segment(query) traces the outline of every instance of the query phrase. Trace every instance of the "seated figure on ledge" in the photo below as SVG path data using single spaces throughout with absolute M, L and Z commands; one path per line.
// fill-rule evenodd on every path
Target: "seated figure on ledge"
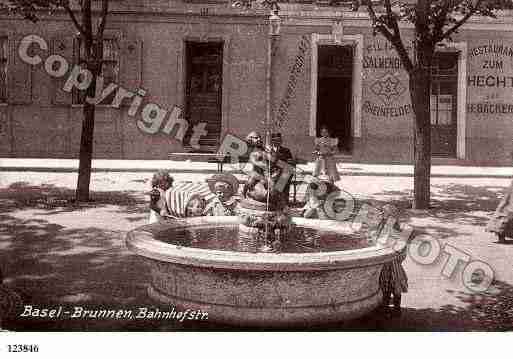
M 272 152 L 252 151 L 250 161 L 259 165 L 254 165 L 247 182 L 244 187 L 242 195 L 243 199 L 250 200 L 263 204 L 267 210 L 281 210 L 285 208 L 287 204 L 286 193 L 286 188 L 287 182 L 282 179 L 282 170 L 277 164 L 278 159 Z
M 388 311 L 392 309 L 391 315 L 397 316 L 401 316 L 401 307 L 402 293 L 408 292 L 408 278 L 406 273 L 402 264 L 406 258 L 408 246 L 405 246 L 403 250 L 396 256 L 392 262 L 385 263 L 381 271 L 379 281 L 383 296 L 382 309 Z M 381 222 L 379 225 L 378 236 L 383 240 L 394 240 L 393 232 L 399 232 L 401 227 L 399 221 L 399 210 L 394 206 L 387 204 L 381 208 Z M 391 303 L 394 309 L 390 308 Z M 406 242 L 409 243 L 409 237 Z
M 210 216 L 231 216 L 235 215 L 235 209 L 240 199 L 236 196 L 239 186 L 239 182 L 236 177 L 230 174 L 217 174 L 206 180 L 211 192 L 216 196 L 213 200 L 209 202 L 204 212 L 205 215 Z
M 303 208 L 303 218 L 320 219 L 330 219 L 329 215 L 326 212 L 324 206 L 327 196 L 335 192 L 340 191 L 340 189 L 333 184 L 327 176 L 321 176 L 315 179 L 308 185 L 305 196 L 305 205 Z

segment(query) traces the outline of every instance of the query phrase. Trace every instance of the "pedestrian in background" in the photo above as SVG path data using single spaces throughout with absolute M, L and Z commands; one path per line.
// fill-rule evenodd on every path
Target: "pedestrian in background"
M 338 143 L 338 138 L 331 138 L 327 127 L 323 126 L 320 132 L 322 136 L 315 139 L 315 148 L 314 155 L 316 155 L 315 168 L 313 174 L 314 178 L 323 175 L 327 175 L 331 182 L 334 183 L 341 179 L 340 178 L 336 165 L 336 161 L 334 156 L 337 151 Z
M 507 237 L 513 237 L 513 180 L 504 197 L 499 204 L 494 214 L 487 225 L 486 230 L 496 234 L 499 242 L 504 243 Z

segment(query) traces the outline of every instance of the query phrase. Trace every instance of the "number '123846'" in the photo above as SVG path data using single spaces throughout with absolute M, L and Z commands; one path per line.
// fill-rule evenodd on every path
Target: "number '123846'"
M 7 348 L 8 352 L 38 352 L 39 350 L 39 346 L 35 344 L 28 345 L 24 344 L 16 344 L 12 345 L 7 345 Z

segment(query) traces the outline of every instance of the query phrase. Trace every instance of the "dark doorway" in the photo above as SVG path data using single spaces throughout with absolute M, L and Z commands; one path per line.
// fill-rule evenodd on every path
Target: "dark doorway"
M 431 101 L 430 105 L 431 119 L 431 139 L 432 155 L 442 157 L 456 158 L 457 134 L 457 114 L 458 52 L 440 52 L 435 54 L 432 70 Z
M 352 98 L 353 64 L 353 46 L 346 46 L 324 45 L 318 47 L 318 66 L 317 99 L 317 136 L 319 136 L 321 126 L 327 126 L 331 136 L 339 138 L 339 151 L 346 153 L 350 153 L 352 148 L 352 126 L 351 122 Z
M 204 122 L 206 126 L 207 135 L 200 138 L 199 143 L 201 148 L 199 152 L 216 152 L 219 143 L 222 123 L 222 75 L 223 53 L 223 42 L 196 42 L 188 41 L 185 43 L 186 55 L 186 77 L 185 112 L 186 118 L 189 122 L 189 130 L 184 142 L 189 143 L 194 125 Z

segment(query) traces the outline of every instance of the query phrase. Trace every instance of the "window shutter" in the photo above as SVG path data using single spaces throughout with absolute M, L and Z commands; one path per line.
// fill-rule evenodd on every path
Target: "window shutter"
M 8 156 L 12 154 L 12 141 L 10 128 L 11 124 L 9 118 L 9 113 L 6 107 L 2 106 L 0 109 L 0 156 Z
M 135 91 L 140 88 L 142 80 L 142 70 L 141 66 L 142 58 L 142 43 L 140 40 L 132 38 L 126 38 L 121 43 L 121 64 L 120 85 L 130 91 Z
M 10 52 L 8 60 L 8 101 L 12 104 L 30 104 L 32 101 L 32 76 L 33 70 L 32 66 L 24 62 L 20 57 L 18 53 L 18 49 L 24 36 L 18 35 L 9 40 Z
M 70 37 L 55 37 L 52 42 L 52 54 L 59 55 L 63 57 L 67 60 L 69 66 L 68 73 L 62 77 L 58 78 L 54 77 L 51 77 L 52 84 L 53 90 L 53 104 L 58 105 L 71 105 L 72 101 L 72 91 L 68 92 L 63 91 L 62 89 L 69 75 L 69 73 L 75 64 L 74 57 L 74 39 Z

